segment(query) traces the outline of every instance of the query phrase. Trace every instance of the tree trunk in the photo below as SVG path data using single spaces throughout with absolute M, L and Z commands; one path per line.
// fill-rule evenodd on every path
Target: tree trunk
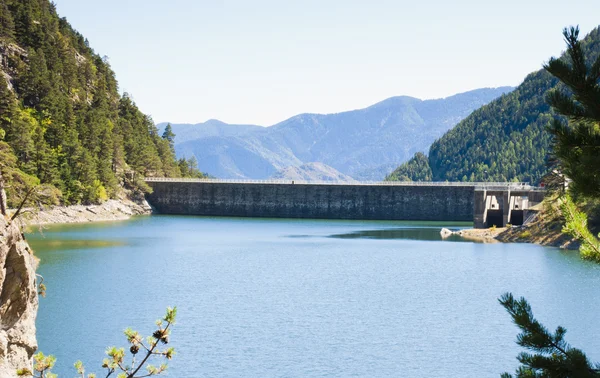
M 0 214 L 4 215 L 4 217 L 7 213 L 7 199 L 4 187 L 4 181 L 1 170 L 0 172 Z

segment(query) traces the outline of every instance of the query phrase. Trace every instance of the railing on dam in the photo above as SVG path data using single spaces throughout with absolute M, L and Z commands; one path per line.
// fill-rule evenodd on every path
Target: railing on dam
M 215 183 L 238 184 L 277 184 L 288 185 L 292 184 L 301 185 L 336 185 L 359 186 L 425 186 L 429 187 L 433 186 L 448 187 L 471 187 L 482 190 L 528 190 L 541 189 L 524 182 L 456 182 L 440 181 L 436 182 L 414 181 L 356 181 L 348 182 L 326 181 L 283 180 L 269 179 L 264 180 L 246 179 L 210 179 L 188 178 L 145 177 L 145 182 L 182 182 Z

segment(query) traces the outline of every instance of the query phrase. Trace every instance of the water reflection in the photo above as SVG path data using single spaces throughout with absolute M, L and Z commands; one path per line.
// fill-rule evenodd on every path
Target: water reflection
M 55 239 L 48 239 L 32 237 L 28 237 L 28 242 L 36 253 L 54 251 L 74 250 L 94 248 L 103 248 L 121 246 L 127 245 L 125 242 L 112 240 L 93 240 Z
M 435 228 L 391 228 L 393 229 L 363 230 L 355 231 L 347 233 L 330 235 L 331 238 L 348 239 L 383 239 L 387 240 L 394 239 L 407 239 L 414 240 L 437 241 L 470 242 L 475 242 L 472 240 L 468 240 L 456 235 L 452 235 L 446 238 L 442 238 L 440 233 L 441 229 Z

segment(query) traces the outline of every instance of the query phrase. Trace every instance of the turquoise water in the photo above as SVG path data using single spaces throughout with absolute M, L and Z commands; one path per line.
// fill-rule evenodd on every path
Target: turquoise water
M 28 237 L 41 261 L 39 269 L 48 288 L 47 297 L 41 301 L 37 324 L 40 349 L 59 358 L 55 370 L 62 377 L 75 376 L 72 363 L 81 358 L 90 371 L 101 372 L 100 365 L 107 345 L 126 346 L 122 331 L 130 325 L 147 336 L 167 306 L 178 306 L 179 313 L 170 343 L 178 352 L 169 365 L 169 377 L 498 377 L 501 372 L 514 370 L 519 349 L 514 342 L 518 331 L 496 299 L 507 290 L 528 297 L 537 317 L 550 328 L 565 325 L 568 342 L 585 350 L 592 359 L 600 362 L 600 295 L 600 266 L 581 261 L 576 253 L 526 244 L 484 244 L 439 239 L 440 227 L 459 228 L 465 224 L 253 219 L 153 216 L 112 223 L 54 227 Z

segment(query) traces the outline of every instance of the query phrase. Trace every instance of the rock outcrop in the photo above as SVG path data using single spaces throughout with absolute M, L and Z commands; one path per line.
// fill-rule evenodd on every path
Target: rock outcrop
M 445 239 L 453 235 L 454 233 L 454 232 L 446 228 L 442 228 L 440 232 L 441 237 L 444 239 Z
M 37 266 L 37 261 L 17 225 L 9 222 L 5 214 L 0 214 L 0 377 L 16 377 L 17 368 L 31 368 L 31 359 L 37 348 L 35 321 L 38 307 L 38 297 L 35 271 Z M 0 203 L 3 198 L 0 194 Z
M 57 206 L 24 215 L 22 221 L 27 225 L 63 224 L 70 223 L 79 223 L 109 221 L 125 220 L 137 215 L 147 215 L 151 213 L 151 208 L 145 200 L 136 202 L 127 199 L 115 200 L 111 199 L 99 205 L 87 205 Z

